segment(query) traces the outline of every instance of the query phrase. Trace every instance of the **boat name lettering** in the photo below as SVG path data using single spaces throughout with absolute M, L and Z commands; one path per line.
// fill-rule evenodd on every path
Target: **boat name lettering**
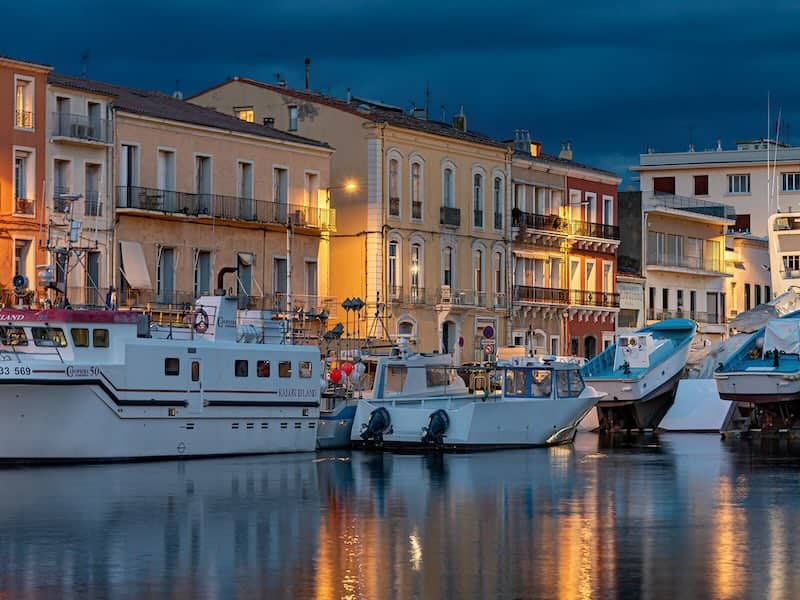
M 9 375 L 18 376 L 31 375 L 32 371 L 30 367 L 18 366 L 14 367 L 4 366 L 0 366 L 0 375 Z
M 85 367 L 80 367 L 68 366 L 66 370 L 66 375 L 69 377 L 85 377 L 96 376 L 100 374 L 99 368 L 95 366 Z
M 277 392 L 279 397 L 306 398 L 311 398 L 315 397 L 315 389 L 300 389 L 292 388 L 290 389 L 278 389 Z
M 217 327 L 229 327 L 233 328 L 237 325 L 235 320 L 225 319 L 219 316 L 216 323 Z
M 24 320 L 24 314 L 8 313 L 4 313 L 0 312 L 0 321 L 20 321 Z

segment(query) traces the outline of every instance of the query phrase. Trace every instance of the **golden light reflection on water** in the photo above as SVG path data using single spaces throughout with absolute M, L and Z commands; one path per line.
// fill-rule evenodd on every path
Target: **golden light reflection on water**
M 747 554 L 743 551 L 747 542 L 747 512 L 740 506 L 739 499 L 747 490 L 747 480 L 743 476 L 734 482 L 729 475 L 721 475 L 717 487 L 717 509 L 715 513 L 714 526 L 716 538 L 711 546 L 714 554 L 714 560 L 710 562 L 713 569 L 715 596 L 722 599 L 741 597 L 741 588 L 746 585 L 746 570 L 740 568 L 742 560 L 747 558 Z

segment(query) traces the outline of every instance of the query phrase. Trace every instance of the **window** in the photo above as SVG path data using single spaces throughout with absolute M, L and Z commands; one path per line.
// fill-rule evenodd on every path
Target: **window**
M 253 284 L 252 280 L 253 266 L 255 255 L 251 253 L 239 252 L 237 255 L 237 295 L 244 297 L 252 295 Z
M 240 199 L 239 204 L 240 217 L 245 220 L 251 220 L 253 217 L 253 163 L 242 161 L 237 161 L 237 194 Z
M 290 378 L 292 374 L 292 369 L 290 361 L 279 361 L 279 369 L 278 373 L 280 378 Z
M 603 196 L 603 223 L 606 225 L 614 225 L 613 208 L 613 197 Z
M 288 211 L 287 207 L 288 201 L 288 169 L 278 167 L 273 169 L 273 198 L 275 214 L 275 220 L 279 223 L 286 223 L 288 220 Z
M 755 306 L 759 306 L 762 302 L 761 295 L 761 286 L 757 284 L 754 285 L 755 295 Z
M 164 365 L 164 371 L 165 375 L 170 376 L 179 376 L 180 367 L 179 369 L 180 362 L 178 358 L 165 358 Z
M 410 284 L 411 302 L 418 302 L 421 294 L 420 286 L 421 274 L 420 272 L 422 263 L 422 251 L 421 244 L 417 243 L 412 243 L 410 247 Z
M 191 361 L 191 381 L 195 382 L 199 381 L 200 377 L 200 361 Z
M 653 189 L 656 194 L 675 194 L 675 177 L 653 177 Z
M 254 110 L 252 106 L 247 107 L 240 107 L 234 108 L 234 114 L 238 119 L 252 123 L 254 122 Z
M 793 192 L 800 191 L 800 173 L 782 173 L 782 191 L 787 192 Z
M 66 160 L 55 160 L 53 167 L 53 204 L 55 212 L 68 212 L 71 202 L 66 196 L 70 193 L 71 171 L 71 162 Z
M 262 378 L 270 378 L 270 361 L 266 360 L 257 360 L 257 377 Z
M 737 175 L 728 175 L 728 194 L 750 194 L 750 174 L 739 174 Z
M 397 327 L 398 335 L 404 337 L 409 337 L 413 336 L 414 328 L 414 323 L 409 321 L 399 321 Z
M 22 327 L 4 326 L 0 326 L 0 342 L 5 345 L 16 346 L 28 346 L 28 341 L 25 331 Z
M 159 247 L 157 266 L 157 301 L 161 303 L 173 303 L 175 300 L 174 296 L 175 292 L 175 249 L 171 248 Z
M 503 180 L 499 177 L 494 177 L 493 194 L 494 225 L 494 230 L 502 230 L 503 226 Z
M 211 291 L 211 251 L 195 250 L 194 281 L 194 287 L 193 294 L 196 299 L 202 295 L 209 295 Z
M 304 278 L 305 284 L 305 292 L 311 302 L 315 302 L 318 294 L 318 263 L 315 261 L 305 261 L 305 268 Z
M 548 370 L 536 369 L 531 372 L 531 395 L 535 397 L 547 397 L 551 395 L 552 381 L 552 373 Z
M 121 144 L 120 150 L 119 169 L 119 178 L 118 203 L 118 207 L 140 207 L 139 203 L 139 196 L 136 190 L 130 188 L 138 187 L 139 177 L 139 150 L 138 146 L 126 144 Z
M 442 284 L 448 286 L 453 286 L 452 256 L 453 252 L 451 247 L 448 246 L 443 249 L 442 254 L 442 263 L 443 267 L 442 276 Z
M 751 309 L 751 284 L 745 282 L 744 287 L 744 306 L 746 311 Z
M 476 295 L 476 303 L 482 303 L 482 296 L 484 291 L 483 276 L 483 271 L 484 253 L 482 249 L 478 249 L 474 250 L 473 263 L 474 276 L 473 281 L 473 289 Z
M 443 170 L 443 206 L 452 208 L 454 205 L 454 173 L 452 168 L 448 167 Z
M 477 172 L 473 177 L 473 226 L 477 228 L 483 228 L 483 176 Z
M 312 361 L 300 361 L 298 366 L 299 374 L 300 378 L 312 378 Z
M 399 260 L 399 243 L 396 241 L 390 241 L 388 245 L 387 266 L 387 280 L 389 297 L 392 299 L 398 299 L 400 294 L 398 266 Z
M 560 397 L 578 397 L 585 387 L 585 385 L 578 369 L 570 369 L 568 370 L 562 370 L 557 372 L 557 386 Z
M 210 196 L 212 192 L 212 167 L 211 158 L 207 156 L 195 156 L 195 174 L 196 180 L 195 189 L 196 193 L 207 197 L 200 199 L 200 205 L 196 208 L 205 214 L 210 214 Z
M 708 175 L 694 175 L 694 195 L 708 195 Z
M 15 128 L 33 129 L 33 92 L 34 84 L 32 80 L 19 77 L 15 77 Z
M 494 275 L 493 280 L 495 297 L 494 306 L 501 306 L 504 293 L 503 268 L 503 254 L 500 252 L 494 252 Z
M 100 202 L 99 192 L 101 183 L 101 166 L 98 164 L 85 164 L 85 190 L 84 195 L 85 199 L 84 206 L 84 212 L 86 216 L 102 216 L 102 208 Z
M 388 206 L 389 216 L 398 217 L 400 216 L 400 201 L 399 178 L 399 160 L 395 158 L 389 159 L 388 180 Z
M 772 300 L 771 293 L 771 287 L 767 284 L 764 289 L 765 289 L 764 295 L 765 297 L 765 302 L 768 302 Z
M 109 329 L 93 329 L 93 346 L 99 348 L 105 348 L 109 346 Z
M 783 265 L 785 271 L 795 271 L 800 270 L 800 255 L 787 255 L 783 257 Z
M 30 251 L 33 243 L 29 240 L 15 240 L 15 273 L 27 277 L 30 281 L 29 273 L 33 272 L 32 258 L 34 253 Z
M 422 165 L 418 162 L 413 162 L 411 165 L 411 184 L 410 188 L 411 192 L 411 219 L 422 220 Z
M 447 367 L 426 367 L 426 383 L 428 387 L 446 386 L 454 380 L 450 375 L 454 375 L 453 370 Z
M 240 378 L 244 377 L 248 377 L 248 370 L 249 365 L 247 360 L 239 359 L 235 361 L 234 370 L 235 376 Z
M 654 312 L 656 308 L 655 303 L 656 291 L 656 287 L 649 287 L 648 294 L 648 307 L 651 312 Z
M 288 131 L 296 131 L 298 127 L 298 106 L 288 106 Z
M 306 172 L 304 179 L 304 209 L 314 209 L 318 206 L 319 184 L 319 175 L 316 173 L 310 173 Z M 310 217 L 311 213 L 307 210 L 306 213 L 307 217 Z
M 508 369 L 506 372 L 505 396 L 528 396 L 527 383 L 527 370 L 521 369 Z
M 32 337 L 36 346 L 51 347 L 67 347 L 67 341 L 63 331 L 61 328 L 46 327 L 32 327 L 31 329 Z
M 34 203 L 36 189 L 34 168 L 35 166 L 35 157 L 33 152 L 15 149 L 14 156 L 14 211 L 16 214 L 35 215 L 35 201 Z
M 288 278 L 287 269 L 287 259 L 282 257 L 275 257 L 273 260 L 273 290 L 275 294 L 285 296 L 287 293 L 287 276 Z
M 89 330 L 86 328 L 71 328 L 71 336 L 75 347 L 89 347 Z
M 386 370 L 386 380 L 384 386 L 384 392 L 391 393 L 401 392 L 403 389 L 407 374 L 407 366 L 394 366 L 390 365 Z

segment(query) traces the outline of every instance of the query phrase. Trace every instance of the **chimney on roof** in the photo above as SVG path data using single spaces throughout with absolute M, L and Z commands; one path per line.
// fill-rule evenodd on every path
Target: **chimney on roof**
M 352 99 L 352 97 L 351 88 L 348 87 L 347 89 L 346 100 L 348 104 L 351 103 Z
M 530 134 L 528 130 L 523 130 L 519 129 L 515 130 L 514 145 L 514 150 L 525 154 L 531 153 L 531 141 Z
M 569 160 L 569 161 L 573 160 L 573 153 L 571 143 L 568 139 L 567 141 L 562 142 L 561 150 L 559 154 L 559 159 Z
M 464 113 L 463 105 L 460 105 L 460 109 L 458 114 L 453 116 L 452 123 L 453 128 L 463 132 L 467 131 L 466 130 L 466 117 Z
M 308 90 L 310 89 L 310 66 L 311 62 L 310 58 L 306 57 L 304 61 L 305 73 L 305 89 Z

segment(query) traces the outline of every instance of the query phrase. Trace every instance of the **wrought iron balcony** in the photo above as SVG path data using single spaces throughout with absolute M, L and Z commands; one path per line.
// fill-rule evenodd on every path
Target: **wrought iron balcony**
M 389 216 L 400 217 L 400 197 L 389 197 Z
M 534 286 L 516 285 L 513 289 L 515 302 L 528 302 L 546 304 L 556 304 L 565 305 L 569 303 L 569 289 Z
M 663 208 L 686 211 L 706 216 L 728 219 L 732 220 L 736 218 L 736 212 L 734 206 L 708 201 L 693 197 L 680 196 L 675 194 L 653 193 L 647 199 L 646 204 L 646 208 Z
M 570 305 L 603 307 L 610 308 L 615 308 L 619 307 L 619 293 L 598 291 L 580 290 L 571 289 L 570 292 Z
M 495 212 L 494 215 L 494 229 L 497 230 L 502 230 L 503 226 L 503 217 L 502 213 L 499 213 Z
M 440 209 L 440 224 L 455 227 L 460 227 L 460 209 L 452 207 L 442 206 Z
M 207 217 L 236 221 L 243 221 L 263 224 L 290 225 L 297 227 L 327 231 L 335 231 L 335 210 L 258 200 L 247 198 L 209 194 L 200 194 L 131 186 L 119 186 L 117 190 L 117 208 L 122 209 L 140 209 L 180 215 Z
M 33 129 L 33 111 L 19 110 L 18 108 L 15 112 L 15 126 L 18 128 Z
M 620 240 L 619 226 L 592 222 L 573 220 L 557 215 L 547 215 L 524 212 L 515 208 L 512 212 L 512 225 L 518 228 L 553 232 L 563 234 L 571 234 L 576 236 L 615 240 Z
M 408 291 L 407 299 L 408 303 L 413 305 L 420 304 L 426 304 L 426 299 L 425 288 L 420 287 L 416 286 L 411 286 Z
M 111 144 L 111 129 L 108 119 L 93 118 L 83 115 L 57 112 L 52 114 L 53 122 L 53 128 L 50 134 L 54 137 L 65 138 L 107 144 Z
M 601 223 L 581 221 L 571 221 L 571 231 L 573 235 L 614 240 L 620 240 L 619 227 L 614 225 L 609 225 Z

